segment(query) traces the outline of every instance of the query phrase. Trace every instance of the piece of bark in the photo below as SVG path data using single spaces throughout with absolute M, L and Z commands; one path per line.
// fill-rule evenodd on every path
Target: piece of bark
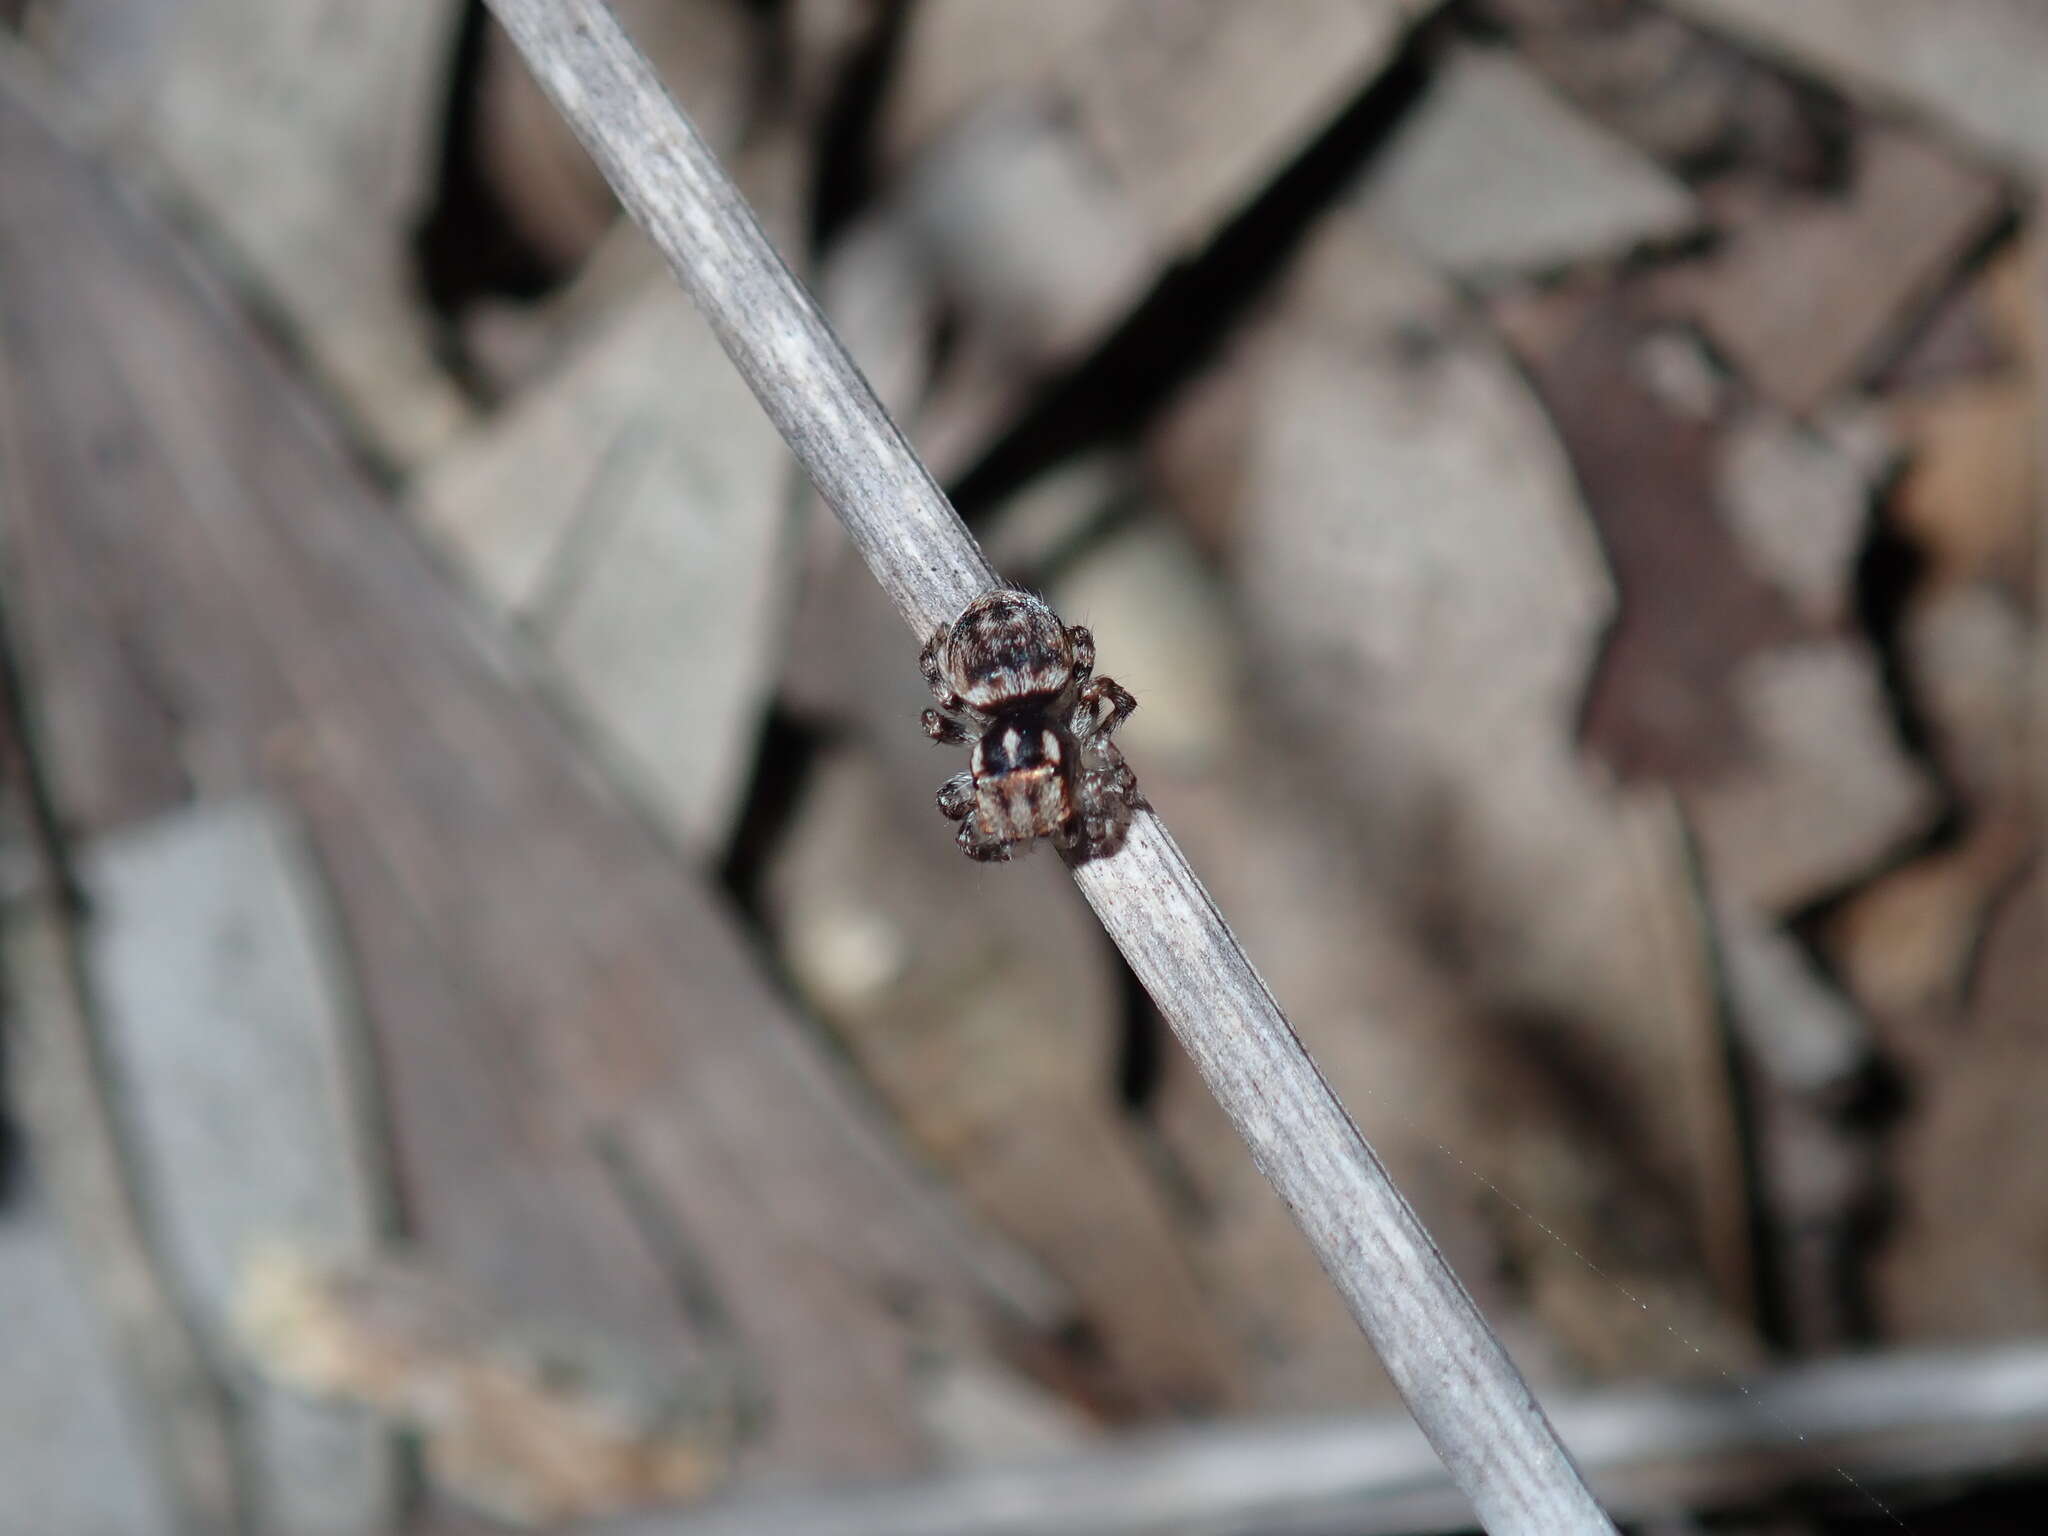
M 480 432 L 442 456 L 414 486 L 410 506 L 495 607 L 530 630 L 555 671 L 562 696 L 681 845 L 699 856 L 715 856 L 737 810 L 781 636 L 791 569 L 791 467 L 787 451 L 689 303 L 664 282 L 614 315 L 557 371 L 531 388 Z
M 2002 211 L 2004 197 L 1995 178 L 1925 141 L 1892 127 L 1871 127 L 1856 141 L 1850 184 L 1840 201 L 1771 209 L 1743 221 L 1723 250 L 1673 280 L 1673 296 L 1763 396 L 1795 416 L 1806 417 L 1879 365 Z
M 1805 0 L 1789 5 L 1773 0 L 1676 0 L 1676 10 L 1785 56 L 1834 84 L 1867 94 L 1883 105 L 1906 103 L 2032 171 L 2048 168 L 2048 104 L 2037 86 L 2048 65 L 2048 16 L 2027 0 Z
M 786 965 L 914 1139 L 987 1218 L 1031 1250 L 1067 1288 L 1112 1372 L 1107 1386 L 1119 1411 L 1221 1409 L 1241 1396 L 1241 1373 L 1197 1285 L 1162 1198 L 1118 1109 L 1113 1092 L 1121 1004 L 1110 959 L 1051 858 L 991 872 L 961 857 L 928 795 L 959 763 L 931 751 L 918 793 L 900 794 L 862 753 L 840 750 L 819 763 L 765 882 L 769 918 Z
M 1698 226 L 1699 211 L 1681 182 L 1560 100 L 1540 77 L 1508 50 L 1459 48 L 1440 61 L 1428 89 L 1375 157 L 1359 193 L 1369 214 L 1437 268 L 1464 278 L 1481 280 L 1623 256 L 1640 246 L 1676 241 Z
M 288 1536 L 384 1533 L 399 1516 L 395 1446 L 362 1412 L 314 1404 L 270 1388 L 248 1372 L 227 1326 L 237 1268 L 249 1248 L 274 1239 L 318 1240 L 352 1256 L 366 1253 L 386 1223 L 389 1201 L 365 1070 L 367 1041 L 356 1037 L 344 994 L 346 982 L 313 871 L 274 806 L 249 800 L 182 809 L 94 843 L 85 850 L 79 873 L 90 910 L 85 954 L 113 1093 L 155 1241 L 235 1397 L 235 1431 L 258 1528 Z
M 0 1315 L 6 1318 L 8 1366 L 0 1375 L 0 1486 L 6 1487 L 6 1526 L 21 1533 L 73 1533 L 77 1536 L 172 1536 L 177 1527 L 162 1498 L 126 1378 L 93 1313 L 90 1287 L 77 1272 L 81 1256 L 69 1251 L 52 1213 L 37 1195 L 17 1188 L 0 1216 Z
M 83 619 L 49 600 L 87 572 L 131 601 L 116 611 L 126 654 L 168 740 L 164 753 L 211 787 L 264 789 L 295 808 L 332 890 L 362 1006 L 373 1024 L 409 1227 L 429 1261 L 509 1308 L 588 1320 L 680 1373 L 712 1343 L 744 1351 L 774 1411 L 747 1468 L 792 1478 L 872 1473 L 921 1460 L 915 1377 L 921 1349 L 977 1347 L 978 1319 L 993 1308 L 1031 1328 L 1054 1312 L 1033 1276 L 919 1179 L 777 1000 L 727 911 L 646 836 L 645 828 L 522 683 L 517 658 L 442 583 L 392 509 L 364 487 L 286 379 L 218 303 L 190 287 L 162 236 L 121 209 L 83 168 L 8 103 L 0 148 L 0 285 L 10 378 L 35 378 L 36 391 L 8 390 L 10 599 L 44 719 L 102 708 L 43 667 Z M 60 812 L 76 824 L 65 762 L 51 776 Z M 712 1315 L 678 1297 L 715 1297 Z
M 121 0 L 82 33 L 57 38 L 56 63 L 77 82 L 97 136 L 113 144 L 122 163 L 151 182 L 206 238 L 229 251 L 261 307 L 286 327 L 378 455 L 400 464 L 415 462 L 460 428 L 469 408 L 434 356 L 427 314 L 417 298 L 410 240 L 432 190 L 445 89 L 461 7 L 452 0 L 383 0 L 338 8 L 321 0 L 202 0 L 167 8 Z

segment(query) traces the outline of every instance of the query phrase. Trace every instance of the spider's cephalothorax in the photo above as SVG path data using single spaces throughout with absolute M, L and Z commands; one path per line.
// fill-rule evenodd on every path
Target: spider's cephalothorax
M 1021 591 L 997 588 L 974 599 L 952 624 L 938 629 L 922 651 L 920 666 L 943 710 L 925 710 L 922 720 L 928 734 L 941 743 L 974 745 L 970 768 L 942 785 L 937 798 L 942 814 L 961 823 L 957 843 L 972 859 L 1004 861 L 1042 836 L 1087 858 L 1115 850 L 1137 802 L 1133 776 L 1110 739 L 1137 702 L 1113 680 L 1093 676 L 1094 640 L 1086 628 L 1065 625 L 1042 599 Z

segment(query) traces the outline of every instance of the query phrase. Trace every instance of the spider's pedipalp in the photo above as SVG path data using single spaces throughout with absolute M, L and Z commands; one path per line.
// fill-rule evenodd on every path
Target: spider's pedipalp
M 1070 624 L 1066 631 L 1072 654 L 1072 671 L 1070 686 L 1085 684 L 1091 678 L 1096 654 L 1095 642 L 1091 630 L 1084 626 Z
M 920 719 L 926 734 L 934 741 L 943 745 L 968 745 L 978 740 L 975 732 L 962 722 L 933 709 L 927 709 L 922 712 Z
M 942 660 L 950 633 L 950 626 L 941 625 L 934 632 L 921 651 L 919 659 L 920 670 L 928 686 L 943 708 L 958 709 L 961 701 L 947 685 L 942 674 Z

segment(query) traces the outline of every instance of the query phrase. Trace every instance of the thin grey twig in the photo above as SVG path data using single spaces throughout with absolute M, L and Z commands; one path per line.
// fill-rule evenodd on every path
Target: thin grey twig
M 1184 857 L 1155 816 L 1141 812 L 1118 853 L 1078 866 L 1074 877 L 1298 1220 L 1386 1365 L 1417 1422 L 1489 1531 L 1551 1533 L 1612 1530 L 1519 1374 L 1314 1065 Z M 741 196 L 600 0 L 489 0 L 493 10 L 632 214 L 660 248 L 920 641 L 997 580 L 992 568 L 809 298 L 770 246 Z
M 807 1495 L 759 1495 L 696 1511 L 649 1514 L 604 1526 L 604 1536 L 929 1536 L 1157 1536 L 1194 1529 L 1212 1536 L 1382 1536 L 1463 1529 L 1470 1517 L 1411 1423 L 1378 1416 L 1208 1427 L 1133 1437 L 1119 1444 L 1016 1464 L 966 1468 L 898 1485 Z M 1631 1519 L 1752 1504 L 1790 1483 L 1823 1488 L 1847 1475 L 1885 1488 L 2005 1475 L 2040 1465 L 2048 1450 L 2048 1341 L 2018 1340 L 1980 1351 L 1903 1353 L 1805 1364 L 1742 1384 L 1636 1387 L 1558 1399 L 1551 1405 L 1616 1514 Z

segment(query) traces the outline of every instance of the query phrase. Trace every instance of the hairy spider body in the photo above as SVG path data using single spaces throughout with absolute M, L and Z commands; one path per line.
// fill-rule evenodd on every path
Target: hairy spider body
M 1110 679 L 1093 676 L 1094 642 L 1087 628 L 1065 625 L 1042 599 L 1021 591 L 997 588 L 976 598 L 951 625 L 939 627 L 920 655 L 921 670 L 943 709 L 922 714 L 926 733 L 940 743 L 974 745 L 969 769 L 941 786 L 936 800 L 943 815 L 961 824 L 955 841 L 970 858 L 1004 861 L 1042 837 L 1091 857 L 1117 847 L 1137 799 L 1133 776 L 1109 738 L 1136 705 L 1131 695 Z

